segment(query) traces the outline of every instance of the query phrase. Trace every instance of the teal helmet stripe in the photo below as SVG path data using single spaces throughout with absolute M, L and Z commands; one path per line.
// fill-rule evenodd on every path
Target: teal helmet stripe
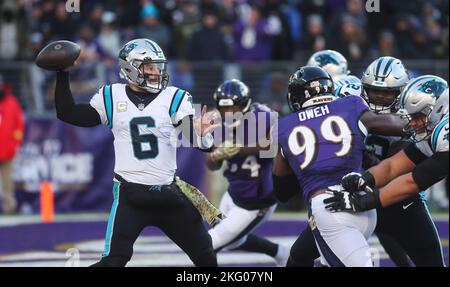
M 145 41 L 154 49 L 152 50 L 157 51 L 157 49 L 153 44 L 151 41 Z
M 160 52 L 162 52 L 161 48 L 157 46 L 156 46 L 151 42 L 153 41 L 146 41 L 152 48 L 154 51 L 154 52 L 158 54 Z
M 376 69 L 375 74 L 375 79 L 378 80 L 380 69 L 383 62 L 385 58 L 384 57 L 378 60 Z
M 391 58 L 387 63 L 384 69 L 383 74 L 384 77 L 387 77 L 388 70 L 392 63 L 395 59 L 396 58 Z

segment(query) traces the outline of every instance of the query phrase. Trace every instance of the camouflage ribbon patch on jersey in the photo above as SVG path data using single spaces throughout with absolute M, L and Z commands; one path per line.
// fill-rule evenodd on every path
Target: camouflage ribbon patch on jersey
M 209 201 L 197 188 L 180 179 L 179 177 L 176 177 L 176 183 L 182 192 L 197 209 L 205 221 L 206 221 L 212 226 L 213 226 L 225 218 L 225 215 L 217 208 L 212 204 Z

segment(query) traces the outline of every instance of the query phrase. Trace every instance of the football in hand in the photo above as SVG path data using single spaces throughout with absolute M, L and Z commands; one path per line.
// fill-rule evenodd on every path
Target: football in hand
M 37 56 L 35 61 L 37 66 L 47 70 L 57 71 L 61 71 L 66 69 L 74 65 L 75 60 L 79 57 L 81 50 L 79 45 L 70 41 L 60 40 L 61 41 L 56 41 L 49 44 L 42 49 Z

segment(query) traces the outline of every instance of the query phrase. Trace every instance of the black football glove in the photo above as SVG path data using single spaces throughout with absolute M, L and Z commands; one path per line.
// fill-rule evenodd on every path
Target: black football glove
M 331 212 L 349 211 L 358 212 L 365 211 L 381 207 L 381 204 L 379 196 L 379 190 L 375 188 L 373 190 L 367 189 L 369 191 L 364 194 L 354 193 L 343 190 L 344 191 L 333 191 L 333 196 L 324 200 L 325 208 Z
M 375 185 L 375 181 L 372 174 L 369 172 L 365 172 L 362 176 L 361 174 L 352 172 L 344 176 L 341 181 L 341 184 L 344 190 L 353 193 L 361 191 L 365 191 L 367 187 L 373 189 Z

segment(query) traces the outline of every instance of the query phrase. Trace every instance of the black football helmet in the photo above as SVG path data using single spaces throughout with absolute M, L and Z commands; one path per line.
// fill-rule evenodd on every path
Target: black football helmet
M 326 71 L 319 67 L 305 66 L 299 69 L 293 74 L 289 78 L 287 99 L 289 106 L 292 111 L 297 111 L 316 105 L 332 101 L 336 98 L 333 96 L 334 90 L 334 84 L 332 78 Z
M 216 90 L 213 96 L 217 108 L 231 106 L 238 106 L 242 108 L 242 112 L 245 113 L 249 110 L 251 102 L 250 93 L 248 86 L 241 81 L 236 79 L 224 81 Z

